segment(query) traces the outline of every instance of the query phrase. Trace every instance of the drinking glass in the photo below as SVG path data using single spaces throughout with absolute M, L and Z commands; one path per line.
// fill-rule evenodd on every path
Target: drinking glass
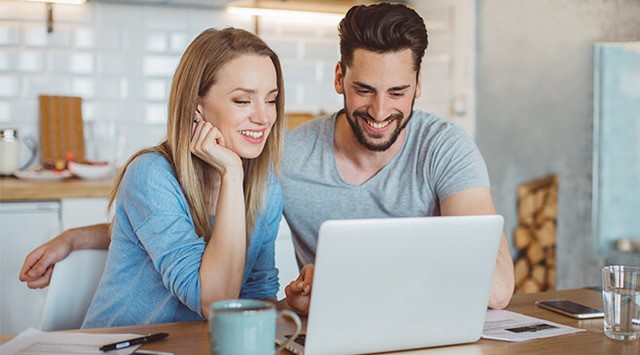
M 640 339 L 640 267 L 623 265 L 609 265 L 602 268 L 603 288 L 604 322 L 604 332 L 606 336 L 612 339 L 623 340 L 633 340 Z

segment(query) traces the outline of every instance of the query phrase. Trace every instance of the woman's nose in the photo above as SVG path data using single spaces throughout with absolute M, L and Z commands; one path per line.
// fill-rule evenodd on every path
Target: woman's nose
M 267 124 L 269 122 L 269 118 L 268 109 L 265 105 L 261 105 L 251 114 L 250 119 L 252 122 L 263 125 Z

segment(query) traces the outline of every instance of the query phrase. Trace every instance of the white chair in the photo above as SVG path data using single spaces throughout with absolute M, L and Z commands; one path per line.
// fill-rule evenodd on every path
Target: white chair
M 79 250 L 73 252 L 66 258 L 55 265 L 46 299 L 40 327 L 41 331 L 50 331 L 80 328 L 91 301 L 101 278 L 107 256 L 107 250 Z

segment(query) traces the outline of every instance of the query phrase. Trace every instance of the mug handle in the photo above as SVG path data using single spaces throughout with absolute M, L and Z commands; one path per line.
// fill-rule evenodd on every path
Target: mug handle
M 281 351 L 288 345 L 297 338 L 302 328 L 301 320 L 297 314 L 291 311 L 287 310 L 283 310 L 278 312 L 278 317 L 288 318 L 292 320 L 296 325 L 296 329 L 293 335 L 278 347 L 275 352 L 277 353 Z
M 29 136 L 25 136 L 21 141 L 28 148 L 30 152 L 30 156 L 27 162 L 20 167 L 19 166 L 19 170 L 23 170 L 29 167 L 34 161 L 37 155 L 38 144 L 36 140 Z

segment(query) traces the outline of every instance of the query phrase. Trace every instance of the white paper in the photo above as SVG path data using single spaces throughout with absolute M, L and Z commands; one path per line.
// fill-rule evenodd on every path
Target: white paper
M 3 355 L 11 355 L 64 354 L 106 354 L 98 349 L 104 345 L 142 336 L 138 334 L 99 334 L 55 332 L 43 332 L 33 328 L 29 328 L 16 336 L 14 339 L 0 346 L 0 353 Z M 114 354 L 129 354 L 142 345 L 137 345 L 119 350 L 109 351 L 109 355 Z
M 489 339 L 511 341 L 515 342 L 541 338 L 551 337 L 585 331 L 584 329 L 575 328 L 509 311 L 501 310 L 487 310 L 482 336 L 484 338 Z

